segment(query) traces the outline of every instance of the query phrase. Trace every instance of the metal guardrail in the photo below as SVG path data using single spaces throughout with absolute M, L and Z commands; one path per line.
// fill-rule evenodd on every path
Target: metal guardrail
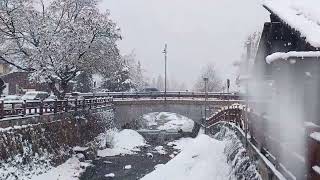
M 9 101 L 11 102 L 1 101 L 0 104 L 0 119 L 15 117 L 21 117 L 29 115 L 41 115 L 49 113 L 56 113 L 72 111 L 77 111 L 83 109 L 92 109 L 105 106 L 111 105 L 113 99 L 109 97 L 103 98 L 94 98 L 78 100 L 77 99 L 67 100 L 69 99 L 63 100 L 52 100 L 36 101 L 37 100 L 30 101 Z
M 205 98 L 207 93 L 203 92 L 196 92 L 176 91 L 171 91 L 164 93 L 166 92 L 159 91 L 161 92 L 108 92 L 88 93 L 80 93 L 78 94 L 86 98 L 99 97 L 109 97 L 125 99 L 126 98 L 154 98 L 154 99 L 158 98 L 162 98 L 166 97 L 170 98 L 174 97 L 175 98 Z M 239 100 L 241 96 L 233 93 L 231 93 L 230 93 L 208 92 L 207 96 L 208 98 L 225 99 L 234 99 Z M 70 95 L 72 94 L 68 94 L 66 95 Z

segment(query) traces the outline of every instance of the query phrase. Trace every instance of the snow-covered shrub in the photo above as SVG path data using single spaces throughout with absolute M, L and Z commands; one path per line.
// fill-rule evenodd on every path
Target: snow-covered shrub
M 226 146 L 224 150 L 225 155 L 226 153 L 228 163 L 232 166 L 232 170 L 231 173 L 236 179 L 243 180 L 248 180 L 246 179 L 255 180 L 260 180 L 262 179 L 257 169 L 255 162 L 251 160 L 245 148 L 234 131 L 230 130 L 230 128 L 225 125 L 221 124 L 219 124 L 216 128 L 220 130 L 213 136 L 217 139 L 221 140 L 226 141 Z

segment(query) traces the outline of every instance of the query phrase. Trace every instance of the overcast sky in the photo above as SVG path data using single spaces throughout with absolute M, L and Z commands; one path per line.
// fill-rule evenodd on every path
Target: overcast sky
M 168 75 L 172 78 L 185 83 L 191 88 L 197 78 L 202 67 L 208 63 L 214 63 L 217 67 L 219 73 L 224 79 L 229 78 L 234 79 L 234 68 L 232 68 L 232 63 L 239 58 L 243 51 L 244 41 L 249 34 L 257 30 L 262 30 L 263 24 L 268 18 L 268 12 L 260 5 L 259 0 L 103 0 L 101 7 L 110 10 L 112 19 L 120 26 L 123 37 L 123 41 L 119 42 L 119 46 L 123 54 L 129 53 L 134 49 L 138 60 L 140 60 L 148 76 L 152 77 L 156 77 L 164 72 L 164 60 L 162 51 L 166 42 L 168 45 Z

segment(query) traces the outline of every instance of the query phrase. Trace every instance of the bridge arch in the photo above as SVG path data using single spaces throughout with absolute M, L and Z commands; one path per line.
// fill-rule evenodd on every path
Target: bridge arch
M 118 104 L 114 106 L 114 117 L 116 124 L 120 127 L 121 127 L 126 124 L 134 121 L 146 114 L 148 114 L 156 112 L 166 112 L 178 114 L 192 120 L 196 123 L 201 123 L 202 120 L 204 116 L 204 105 L 184 104 L 161 103 L 145 104 L 139 104 L 135 103 L 129 104 Z

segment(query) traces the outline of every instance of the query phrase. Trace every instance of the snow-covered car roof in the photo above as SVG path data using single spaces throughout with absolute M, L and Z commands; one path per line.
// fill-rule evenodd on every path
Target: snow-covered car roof
M 8 95 L 2 99 L 6 101 L 11 100 L 20 100 L 21 98 L 21 96 L 17 95 Z
M 316 48 L 320 48 L 320 13 L 319 9 L 320 5 L 320 0 L 264 0 L 262 3 L 264 7 L 272 13 L 279 17 L 279 18 L 301 34 L 301 37 L 305 38 L 308 43 Z

